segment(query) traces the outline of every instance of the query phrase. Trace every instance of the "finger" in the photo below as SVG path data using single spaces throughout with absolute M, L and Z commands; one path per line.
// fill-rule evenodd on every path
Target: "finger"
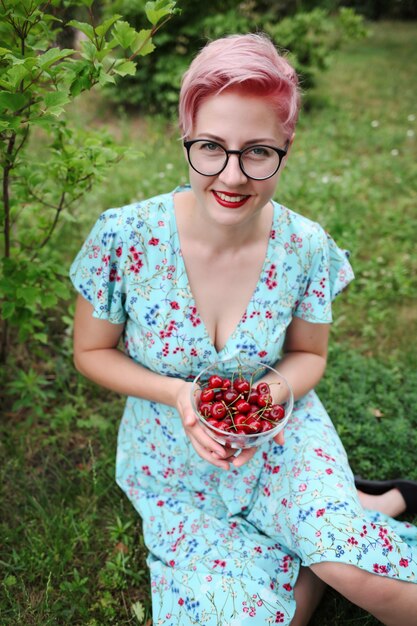
M 244 465 L 246 463 L 253 457 L 257 450 L 256 446 L 251 448 L 243 449 L 237 457 L 233 461 L 233 465 L 236 467 L 240 467 Z
M 230 469 L 230 466 L 228 460 L 219 458 L 216 453 L 211 450 L 206 448 L 199 443 L 194 437 L 190 436 L 190 440 L 194 448 L 201 458 L 209 462 L 217 467 L 228 470 Z
M 273 438 L 275 442 L 276 443 L 280 445 L 284 445 L 285 442 L 284 431 L 282 430 Z
M 197 421 L 188 431 L 189 435 L 193 437 L 201 446 L 217 455 L 221 460 L 230 456 L 229 448 L 226 449 L 222 444 L 216 441 L 208 435 Z
M 239 449 L 230 447 L 231 446 L 225 445 L 224 448 L 224 458 L 227 459 L 231 459 L 233 458 L 239 453 Z
M 192 427 L 193 426 L 197 423 L 197 419 L 194 413 L 188 413 L 184 416 L 183 421 L 184 426 L 188 427 Z

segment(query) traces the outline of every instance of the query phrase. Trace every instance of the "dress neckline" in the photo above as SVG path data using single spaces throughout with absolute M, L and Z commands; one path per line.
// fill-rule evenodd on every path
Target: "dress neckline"
M 179 250 L 177 268 L 180 263 L 182 272 L 186 278 L 186 287 L 188 298 L 192 303 L 201 322 L 200 327 L 204 335 L 217 359 L 221 358 L 223 354 L 227 355 L 230 351 L 230 345 L 235 337 L 238 333 L 244 319 L 247 315 L 250 307 L 254 300 L 266 271 L 268 261 L 271 255 L 272 241 L 271 234 L 275 227 L 277 212 L 277 203 L 272 199 L 270 200 L 273 210 L 272 221 L 265 253 L 261 269 L 253 291 L 239 320 L 224 344 L 222 348 L 218 350 L 199 312 L 194 295 L 192 292 L 186 266 L 182 253 L 181 244 L 177 220 L 175 210 L 175 195 L 180 192 L 191 190 L 190 185 L 178 186 L 171 194 L 171 217 L 172 230 L 175 240 L 175 248 Z

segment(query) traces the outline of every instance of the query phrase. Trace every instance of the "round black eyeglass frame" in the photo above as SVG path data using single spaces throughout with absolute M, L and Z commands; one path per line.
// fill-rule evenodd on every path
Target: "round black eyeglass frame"
M 197 139 L 193 140 L 184 141 L 183 144 L 186 149 L 188 161 L 191 167 L 199 174 L 207 177 L 216 176 L 220 174 L 227 167 L 230 155 L 238 155 L 239 159 L 239 165 L 241 170 L 246 177 L 253 180 L 260 180 L 258 181 L 266 180 L 274 176 L 278 171 L 281 165 L 283 159 L 286 155 L 288 151 L 289 141 L 287 141 L 284 149 L 280 149 L 275 147 L 263 144 L 255 144 L 247 147 L 241 150 L 228 150 L 223 146 L 217 142 L 206 139 Z M 213 174 L 207 174 L 200 171 L 192 164 L 190 157 L 190 150 L 193 144 L 198 143 L 204 143 L 204 142 L 218 145 L 223 149 L 226 155 L 226 159 L 223 167 Z M 256 177 L 248 175 L 244 169 L 242 162 L 242 154 L 249 150 L 254 148 L 267 148 L 277 152 L 279 159 L 278 164 L 274 172 L 264 177 Z

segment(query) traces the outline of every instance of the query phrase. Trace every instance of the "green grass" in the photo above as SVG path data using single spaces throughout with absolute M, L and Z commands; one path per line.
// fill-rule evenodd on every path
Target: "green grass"
M 349 452 L 353 470 L 370 477 L 404 474 L 417 480 L 414 458 L 408 451 L 417 449 L 417 362 L 415 346 L 417 335 L 417 262 L 414 250 L 417 221 L 417 84 L 416 77 L 417 25 L 393 23 L 372 25 L 372 37 L 338 53 L 311 98 L 316 107 L 301 116 L 296 141 L 276 199 L 322 223 L 342 247 L 350 248 L 357 279 L 336 303 L 329 368 L 318 390 Z M 86 626 L 146 624 L 150 617 L 149 583 L 139 518 L 114 482 L 114 462 L 118 424 L 124 401 L 120 398 L 81 379 L 72 369 L 69 325 L 56 322 L 48 351 L 40 347 L 30 353 L 23 345 L 10 366 L 12 373 L 1 427 L 0 468 L 3 506 L 0 522 L 0 559 L 1 565 L 0 626 Z M 143 153 L 143 158 L 121 162 L 79 208 L 77 228 L 66 223 L 60 237 L 63 258 L 67 264 L 101 210 L 170 189 L 187 177 L 175 128 L 159 120 L 143 120 L 114 114 L 96 95 L 85 98 L 72 114 L 84 124 L 101 125 Z M 376 626 L 377 621 L 330 590 L 312 621 L 312 626 Z M 137 602 L 138 618 L 133 615 L 131 606 Z
M 405 351 L 413 358 L 409 337 L 417 335 L 417 309 L 415 297 L 417 285 L 417 260 L 414 250 L 414 241 L 417 230 L 417 116 L 415 94 L 417 64 L 411 61 L 417 53 L 416 24 L 379 25 L 372 27 L 373 37 L 362 44 L 353 46 L 337 56 L 329 73 L 323 75 L 317 91 L 326 97 L 327 107 L 302 117 L 292 162 L 289 166 L 284 195 L 289 204 L 324 224 L 340 244 L 350 250 L 357 279 L 352 285 L 342 303 L 337 302 L 336 311 L 340 316 L 335 328 L 337 337 L 348 341 L 364 354 L 374 353 L 383 359 L 387 353 L 396 352 L 401 359 Z

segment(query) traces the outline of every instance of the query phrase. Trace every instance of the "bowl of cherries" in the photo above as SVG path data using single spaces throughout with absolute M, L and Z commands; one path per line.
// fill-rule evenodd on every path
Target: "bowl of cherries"
M 288 422 L 293 409 L 294 399 L 292 390 L 286 379 L 275 369 L 263 363 L 252 361 L 238 362 L 235 370 L 227 376 L 220 375 L 221 368 L 215 363 L 202 370 L 194 379 L 191 391 L 191 402 L 194 410 L 206 432 L 216 441 L 233 448 L 242 449 L 261 445 L 278 434 Z

